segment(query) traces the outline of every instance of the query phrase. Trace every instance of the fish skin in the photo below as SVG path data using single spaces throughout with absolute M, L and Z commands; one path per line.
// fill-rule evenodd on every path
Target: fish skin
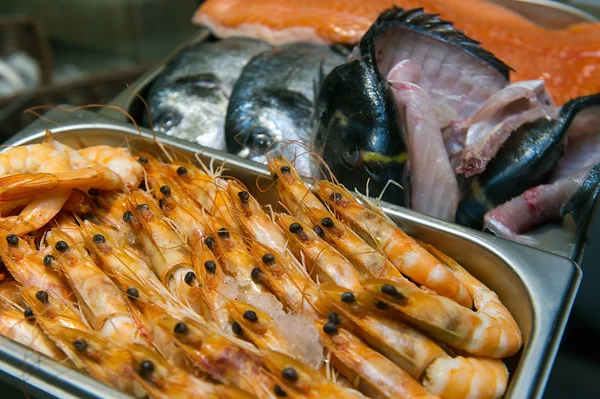
M 597 198 L 600 180 L 600 165 L 598 163 L 578 171 L 571 175 L 562 177 L 550 184 L 541 185 L 530 189 L 518 196 L 486 213 L 484 220 L 484 228 L 501 237 L 527 244 L 533 243 L 531 237 L 521 236 L 544 224 L 560 219 L 567 213 L 571 213 L 578 229 L 584 228 L 594 202 Z
M 543 118 L 531 123 L 526 124 L 509 137 L 494 159 L 489 162 L 484 172 L 476 176 L 469 181 L 470 187 L 469 191 L 459 205 L 456 216 L 456 222 L 480 230 L 483 226 L 483 216 L 491 209 L 521 194 L 525 191 L 541 184 L 552 172 L 563 153 L 565 140 L 569 128 L 578 114 L 587 108 L 594 107 L 600 104 L 600 94 L 583 97 L 569 101 L 561 108 L 556 118 L 550 120 Z
M 376 196 L 386 189 L 382 199 L 401 206 L 413 207 L 411 191 L 413 184 L 422 188 L 427 187 L 431 182 L 413 180 L 411 157 L 419 157 L 408 147 L 407 132 L 419 130 L 416 126 L 407 127 L 407 123 L 421 123 L 419 117 L 407 118 L 406 107 L 395 100 L 391 88 L 396 82 L 416 84 L 430 98 L 429 105 L 420 104 L 421 110 L 426 108 L 435 111 L 437 130 L 447 124 L 448 115 L 461 119 L 467 118 L 488 98 L 507 84 L 508 67 L 463 34 L 453 29 L 450 24 L 420 10 L 391 9 L 383 13 L 364 36 L 347 63 L 334 69 L 324 80 L 317 103 L 315 147 L 339 181 L 350 189 L 365 191 L 365 183 L 369 179 L 368 191 Z M 452 193 L 448 203 L 450 209 L 456 207 L 457 187 L 440 133 L 435 152 L 437 157 L 436 178 L 444 175 Z M 425 213 L 452 221 L 453 215 L 438 202 L 435 209 L 428 209 Z M 434 177 L 419 169 L 415 176 L 425 179 Z M 423 39 L 424 51 L 415 44 L 419 37 Z M 462 62 L 458 66 L 446 61 L 446 57 Z M 386 186 L 389 180 L 399 183 L 403 188 L 392 185 Z M 428 193 L 421 191 L 418 197 L 426 197 Z M 419 168 L 426 167 L 424 163 L 417 163 Z
M 515 69 L 511 81 L 525 81 L 543 78 L 546 82 L 548 90 L 559 106 L 571 99 L 600 92 L 600 23 L 586 23 L 576 24 L 561 30 L 544 29 L 515 12 L 491 2 L 479 0 L 314 0 L 286 1 L 284 6 L 279 0 L 207 0 L 199 7 L 194 16 L 195 22 L 209 27 L 223 37 L 233 34 L 256 37 L 281 43 L 297 40 L 313 40 L 320 43 L 357 43 L 381 12 L 395 5 L 408 9 L 422 7 L 426 13 L 439 14 L 441 18 L 453 22 L 456 28 L 464 32 Z
M 266 150 L 277 150 L 289 159 L 294 158 L 294 151 L 303 152 L 311 146 L 312 134 L 312 121 L 314 112 L 315 86 L 321 78 L 321 74 L 327 74 L 335 67 L 343 63 L 346 58 L 344 54 L 327 46 L 304 43 L 296 43 L 285 46 L 274 47 L 258 54 L 247 63 L 233 89 L 227 112 L 225 124 L 225 134 L 229 151 L 256 161 L 266 163 Z M 296 158 L 295 167 L 305 174 L 317 174 L 309 154 Z M 306 147 L 290 145 L 291 140 L 303 143 Z
M 178 138 L 219 150 L 226 150 L 224 127 L 225 116 L 232 89 L 246 63 L 256 54 L 271 47 L 264 42 L 245 38 L 233 38 L 220 41 L 204 41 L 185 48 L 170 60 L 163 71 L 151 86 L 147 99 L 153 124 L 156 131 Z M 150 127 L 147 114 L 144 119 L 144 125 Z

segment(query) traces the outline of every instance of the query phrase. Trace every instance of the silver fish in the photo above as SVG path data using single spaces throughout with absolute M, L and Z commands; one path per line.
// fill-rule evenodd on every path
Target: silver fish
M 345 61 L 344 49 L 304 43 L 294 43 L 265 51 L 253 58 L 244 69 L 233 90 L 227 115 L 225 128 L 228 148 L 230 152 L 243 156 L 258 162 L 265 162 L 267 150 L 276 150 L 291 159 L 296 154 L 305 153 L 311 144 L 313 111 L 316 87 L 323 76 Z M 296 158 L 295 166 L 300 172 L 316 174 L 309 155 Z M 298 145 L 289 144 L 293 141 L 302 144 Z
M 185 48 L 170 61 L 151 87 L 147 99 L 150 109 L 150 114 L 156 131 L 178 138 L 192 141 L 205 146 L 221 150 L 227 150 L 224 132 L 224 122 L 230 95 L 233 87 L 246 63 L 255 55 L 269 48 L 268 44 L 256 40 L 241 38 L 233 38 L 219 41 L 204 41 Z M 145 116 L 144 125 L 150 126 L 149 120 Z

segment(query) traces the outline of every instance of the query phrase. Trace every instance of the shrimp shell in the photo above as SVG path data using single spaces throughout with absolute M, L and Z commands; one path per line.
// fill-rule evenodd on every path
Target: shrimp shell
M 351 194 L 340 187 L 326 181 L 322 181 L 315 185 L 317 194 L 321 199 L 329 204 L 341 220 L 346 223 L 366 242 L 386 255 L 388 259 L 400 272 L 409 277 L 418 284 L 422 284 L 438 293 L 455 301 L 468 308 L 472 307 L 472 299 L 464 286 L 446 265 L 442 263 L 418 244 L 397 226 L 379 214 L 358 203 Z

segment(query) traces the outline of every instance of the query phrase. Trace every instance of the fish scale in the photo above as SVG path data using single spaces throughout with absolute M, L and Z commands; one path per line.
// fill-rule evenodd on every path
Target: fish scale
M 205 41 L 185 48 L 172 59 L 150 88 L 147 99 L 154 128 L 161 133 L 221 150 L 226 150 L 224 130 L 225 117 L 230 94 L 244 66 L 256 54 L 270 47 L 267 43 L 255 40 L 242 38 L 233 38 L 219 41 Z M 150 120 L 146 114 L 143 122 L 145 126 L 150 127 Z

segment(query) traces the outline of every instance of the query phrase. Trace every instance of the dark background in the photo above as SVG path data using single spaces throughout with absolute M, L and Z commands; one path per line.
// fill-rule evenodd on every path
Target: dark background
M 14 15 L 25 15 L 34 18 L 42 33 L 37 43 L 32 34 L 22 42 L 37 50 L 47 45 L 51 57 L 41 64 L 51 77 L 52 84 L 9 99 L 0 97 L 0 138 L 4 141 L 7 135 L 15 133 L 34 119 L 23 114 L 23 110 L 33 105 L 69 103 L 75 105 L 108 102 L 132 81 L 172 52 L 175 47 L 197 31 L 189 22 L 194 10 L 200 2 L 196 0 L 99 1 L 82 0 L 0 0 L 0 21 Z M 600 257 L 600 216 L 596 214 L 588 247 L 581 265 L 584 277 L 545 393 L 545 398 L 584 397 L 600 397 L 600 316 L 597 311 L 600 307 L 600 270 L 597 262 Z M 0 57 L 7 48 L 15 45 L 19 30 L 7 31 L 0 24 Z M 563 2 L 578 6 L 600 17 L 600 0 L 572 0 Z M 22 392 L 0 382 L 0 398 L 19 398 L 26 397 Z

